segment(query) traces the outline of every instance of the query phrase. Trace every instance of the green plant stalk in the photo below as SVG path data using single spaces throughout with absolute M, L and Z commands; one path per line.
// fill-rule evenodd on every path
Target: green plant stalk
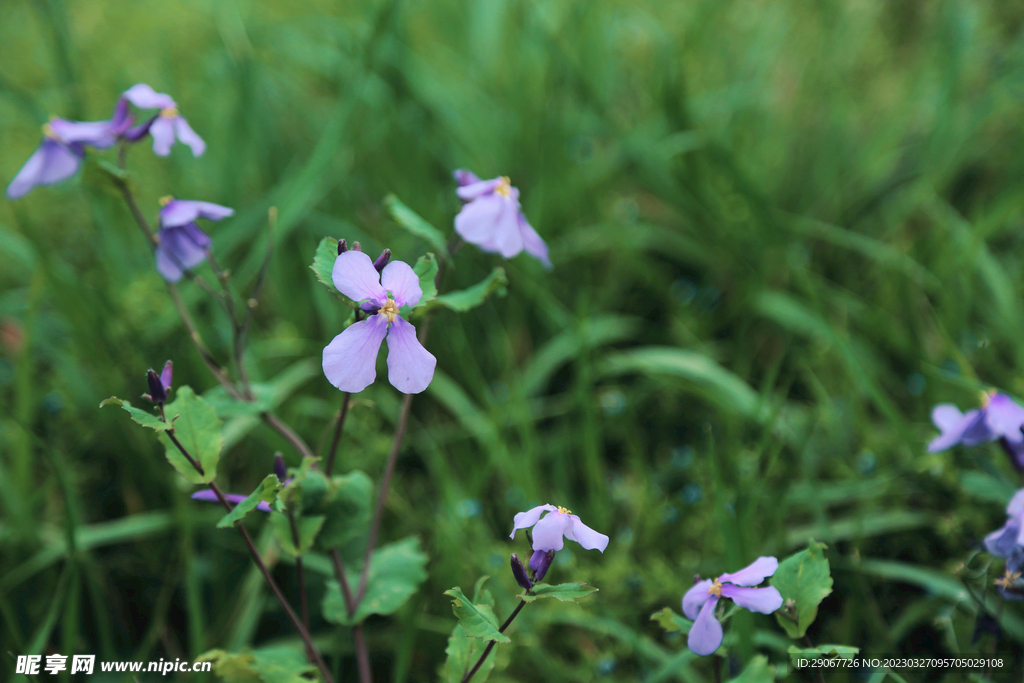
M 461 683 L 468 683 L 481 666 L 495 645 L 496 641 L 491 640 L 486 647 L 481 656 L 471 670 L 462 679 Z M 519 604 L 502 625 L 499 629 L 499 633 L 503 633 L 526 604 L 526 601 L 521 600 Z

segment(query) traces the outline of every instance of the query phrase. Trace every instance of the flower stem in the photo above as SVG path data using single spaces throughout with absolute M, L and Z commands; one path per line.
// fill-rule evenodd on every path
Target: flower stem
M 806 646 L 810 649 L 814 649 L 814 645 L 807 635 L 805 633 L 803 640 Z M 819 668 L 817 671 L 818 675 L 818 679 L 819 683 L 824 683 L 824 680 L 822 670 Z
M 361 622 L 352 626 L 353 643 L 356 652 L 360 678 L 360 683 L 372 683 L 372 674 L 367 646 Z M 345 572 L 339 550 L 335 548 L 330 553 L 335 575 L 341 588 L 349 618 L 353 617 L 356 608 L 356 604 Z
M 309 631 L 309 619 L 305 580 L 304 568 L 300 551 L 296 558 L 295 566 L 297 571 L 299 587 L 302 621 L 305 628 Z M 296 550 L 300 550 L 301 540 L 294 514 L 291 509 L 287 509 L 287 514 L 289 521 L 292 537 Z
M 265 422 L 279 433 L 305 458 L 314 458 L 315 456 L 303 439 L 282 420 L 274 414 L 270 412 L 262 412 L 261 417 Z
M 468 683 L 473 676 L 479 669 L 495 645 L 496 641 L 491 640 L 488 644 L 481 656 L 471 670 L 462 679 L 461 683 Z M 498 630 L 503 633 L 526 604 L 526 602 L 521 600 L 519 604 Z
M 325 476 L 330 477 L 332 472 L 338 447 L 349 407 L 351 395 L 351 392 L 344 392 L 342 406 L 336 425 L 324 471 Z

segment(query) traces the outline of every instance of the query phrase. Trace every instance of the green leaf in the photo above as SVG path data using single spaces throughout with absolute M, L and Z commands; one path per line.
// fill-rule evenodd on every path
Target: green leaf
M 486 641 L 493 641 L 501 643 L 510 643 L 510 639 L 502 634 L 499 630 L 498 620 L 491 605 L 485 604 L 476 604 L 463 594 L 459 586 L 444 592 L 453 598 L 453 612 L 465 630 L 467 636 L 471 638 L 480 638 Z
M 141 425 L 157 431 L 165 431 L 171 429 L 171 425 L 161 420 L 155 415 L 146 411 L 131 406 L 129 402 L 113 396 L 102 401 L 98 407 L 104 407 L 107 405 L 115 405 L 120 406 L 130 415 L 132 420 Z
M 310 471 L 304 482 L 304 511 L 319 515 L 326 515 L 326 520 L 316 542 L 319 549 L 328 550 L 342 546 L 364 534 L 369 524 L 373 484 L 369 477 L 363 472 L 356 470 L 342 476 L 335 476 L 329 481 L 318 471 Z M 327 492 L 316 505 L 307 505 L 305 501 L 307 495 L 306 486 L 310 488 L 310 495 L 321 483 Z
M 441 673 L 441 680 L 445 683 L 460 683 L 485 650 L 489 641 L 469 637 L 464 626 L 460 623 L 455 626 L 445 651 L 447 658 Z M 496 650 L 492 648 L 491 652 L 474 675 L 473 683 L 481 683 L 486 680 L 495 666 Z
M 206 403 L 203 399 L 195 395 L 190 387 L 182 386 L 176 392 L 175 402 L 165 405 L 165 414 L 172 424 L 174 435 L 189 453 L 203 468 L 204 474 L 200 475 L 164 433 L 160 433 L 160 440 L 164 444 L 168 461 L 189 482 L 197 484 L 210 483 L 216 476 L 216 469 L 223 444 L 220 421 L 214 408 Z
M 824 556 L 822 551 L 826 546 L 811 540 L 808 549 L 797 553 L 784 560 L 770 580 L 770 584 L 778 589 L 784 600 L 783 608 L 776 612 L 776 619 L 791 638 L 802 638 L 816 617 L 819 603 L 832 592 L 832 580 L 828 561 Z
M 835 658 L 852 659 L 861 649 L 852 646 L 829 644 L 816 646 L 812 648 L 802 648 L 794 645 L 789 647 L 788 651 L 791 661 L 795 664 L 796 660 L 802 658 L 806 659 L 824 657 L 831 659 Z
M 419 284 L 422 291 L 422 296 L 420 300 L 414 308 L 418 308 L 437 298 L 436 277 L 438 270 L 438 265 L 432 252 L 418 258 L 413 270 L 419 278 Z
M 252 667 L 259 675 L 263 683 L 311 683 L 318 680 L 317 673 L 317 668 L 309 663 L 302 650 L 284 647 L 268 647 L 253 651 L 254 661 Z
M 275 403 L 275 387 L 268 383 L 251 383 L 251 388 L 256 399 L 252 401 L 240 400 L 230 396 L 222 386 L 218 386 L 206 391 L 202 398 L 215 409 L 220 418 L 227 419 L 242 416 L 257 416 L 261 413 L 273 410 Z
M 270 503 L 275 500 L 278 492 L 281 488 L 281 483 L 274 473 L 266 477 L 252 494 L 238 504 L 216 524 L 218 528 L 227 528 L 242 520 L 248 513 L 255 509 L 260 502 Z
M 295 545 L 290 521 L 287 514 L 273 511 L 270 515 L 270 521 L 278 541 L 283 551 L 293 557 L 297 557 L 305 553 L 310 549 L 326 518 L 322 515 L 301 517 L 296 519 L 296 525 L 299 537 L 299 547 Z
M 229 653 L 223 650 L 217 649 L 202 653 L 196 661 L 212 661 L 212 672 L 226 683 L 262 683 L 259 674 L 253 667 L 255 659 L 252 653 Z
M 323 497 L 327 492 L 327 480 L 318 470 L 313 469 L 321 459 L 304 457 L 301 462 L 299 468 L 291 468 L 291 481 L 283 488 L 278 497 L 279 501 L 296 514 L 301 514 L 303 510 L 322 501 Z M 310 478 L 312 471 L 320 475 L 315 484 Z M 313 495 L 316 490 L 317 496 Z
M 379 548 L 373 554 L 369 572 L 366 592 L 354 615 L 350 618 L 337 580 L 328 582 L 328 590 L 323 602 L 323 617 L 334 623 L 349 626 L 362 622 L 371 614 L 388 615 L 398 610 L 416 591 L 427 575 L 425 569 L 427 557 L 419 548 L 419 540 L 413 536 Z M 358 585 L 359 573 L 346 571 L 350 587 Z
M 757 655 L 751 659 L 749 663 L 740 674 L 729 683 L 770 683 L 775 680 L 776 668 L 768 664 L 768 658 L 762 655 Z
M 314 260 L 310 267 L 316 275 L 317 279 L 326 286 L 333 294 L 340 295 L 334 286 L 332 275 L 334 264 L 337 258 L 338 239 L 330 237 L 324 237 L 319 244 L 315 253 Z
M 692 622 L 677 614 L 670 608 L 667 607 L 651 615 L 651 620 L 657 622 L 665 631 L 670 633 L 680 631 L 684 634 L 688 634 L 692 626 Z
M 383 201 L 386 209 L 396 222 L 412 234 L 425 240 L 440 254 L 447 254 L 447 244 L 443 234 L 400 201 L 394 194 L 388 194 Z
M 529 594 L 525 593 L 516 596 L 526 602 L 532 602 L 536 599 L 550 597 L 566 602 L 575 601 L 600 590 L 579 582 L 556 585 L 537 584 L 532 588 Z
M 444 307 L 457 312 L 466 312 L 482 304 L 487 298 L 493 294 L 504 297 L 507 291 L 508 280 L 503 268 L 495 267 L 489 276 L 479 283 L 468 288 L 437 296 L 430 305 L 434 307 Z

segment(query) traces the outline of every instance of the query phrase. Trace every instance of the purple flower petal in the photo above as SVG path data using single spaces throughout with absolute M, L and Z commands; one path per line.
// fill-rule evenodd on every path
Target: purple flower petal
M 756 586 L 763 582 L 765 578 L 773 575 L 778 567 L 778 561 L 775 557 L 763 556 L 758 558 L 748 566 L 736 572 L 729 574 L 723 574 L 719 577 L 719 581 L 723 583 L 727 582 L 740 586 Z
M 964 418 L 963 414 L 958 407 L 952 404 L 938 404 L 933 409 L 931 417 L 933 422 L 943 433 L 954 429 L 959 422 Z
M 456 190 L 458 196 L 465 201 L 471 201 L 491 192 L 502 182 L 502 178 L 496 178 L 482 181 L 478 179 L 477 181 L 467 185 L 461 186 Z
M 481 182 L 480 178 L 475 175 L 475 174 L 467 169 L 458 169 L 453 172 L 453 176 L 460 187 Z
M 98 148 L 107 148 L 116 142 L 117 136 L 111 125 L 111 121 L 80 122 L 54 118 L 49 123 L 50 129 L 63 143 L 79 143 Z
M 970 416 L 971 420 L 966 426 L 961 435 L 960 443 L 965 446 L 972 446 L 988 442 L 994 439 L 997 435 L 993 433 L 988 424 L 987 417 L 987 410 L 983 408 L 979 410 L 970 411 L 965 415 L 965 419 Z
M 128 100 L 122 96 L 115 105 L 113 116 L 109 122 L 112 130 L 115 135 L 120 135 L 133 125 L 133 118 L 129 111 Z
M 69 147 L 47 136 L 7 187 L 6 193 L 9 198 L 16 199 L 26 194 L 37 185 L 47 185 L 62 181 L 75 174 L 80 166 L 82 154 L 77 150 Z
M 524 244 L 519 225 L 519 220 L 520 211 L 518 203 L 511 199 L 501 198 L 501 207 L 500 212 L 495 218 L 495 225 L 492 237 L 487 243 L 478 245 L 482 250 L 498 252 L 505 259 L 513 257 L 523 250 Z
M 175 283 L 179 281 L 183 275 L 184 270 L 170 251 L 158 245 L 155 251 L 155 266 L 159 274 L 168 282 Z
M 692 620 L 696 619 L 699 614 L 701 609 L 711 596 L 708 590 L 713 584 L 712 579 L 707 579 L 694 584 L 684 595 L 682 601 L 682 607 L 684 614 L 687 618 Z
M 335 286 L 342 294 L 356 302 L 368 300 L 379 305 L 387 301 L 387 292 L 380 282 L 380 275 L 375 269 L 369 256 L 359 251 L 349 250 L 339 255 L 336 259 L 332 272 L 332 279 Z
M 386 316 L 375 315 L 366 320 L 354 323 L 330 342 L 323 352 L 323 370 L 329 381 L 338 389 L 352 393 L 361 391 L 374 381 L 376 374 L 376 360 L 381 343 L 386 335 L 388 329 Z
M 177 139 L 191 148 L 194 157 L 199 157 L 205 152 L 206 144 L 191 128 L 184 117 L 178 116 L 173 119 L 174 129 L 177 135 Z
M 533 531 L 533 550 L 561 550 L 564 546 L 565 533 L 571 530 L 572 521 L 567 514 L 557 511 L 550 512 L 535 525 Z
M 928 447 L 928 452 L 938 452 L 949 449 L 959 443 L 962 439 L 965 431 L 975 426 L 979 423 L 984 424 L 983 416 L 979 410 L 973 410 L 965 414 L 957 423 L 947 423 L 947 427 L 943 430 L 942 434 L 931 442 Z M 935 418 L 935 411 L 933 411 L 933 421 Z
M 160 376 L 161 383 L 165 390 L 170 389 L 172 385 L 173 363 L 170 359 L 165 364 Z
M 399 308 L 405 305 L 414 306 L 419 302 L 422 296 L 422 290 L 419 283 L 419 278 L 408 264 L 401 261 L 391 261 L 381 272 L 380 281 L 383 287 L 392 294 L 396 304 Z
M 518 216 L 518 224 L 522 238 L 524 249 L 527 253 L 541 261 L 545 268 L 549 270 L 553 268 L 550 260 L 548 247 L 544 241 L 528 222 L 520 210 Z
M 760 588 L 743 587 L 729 584 L 723 584 L 721 596 L 730 598 L 739 606 L 754 612 L 769 614 L 780 608 L 783 603 L 783 599 L 777 588 L 771 586 Z
M 1020 515 L 1024 512 L 1024 487 L 1015 493 L 1008 504 L 1006 510 L 1007 515 L 1013 517 Z
M 527 511 L 517 513 L 514 518 L 513 523 L 513 530 L 508 538 L 513 539 L 517 530 L 532 527 L 538 522 L 541 516 L 544 511 L 554 511 L 558 509 L 555 506 L 548 504 L 533 507 Z
M 149 132 L 153 139 L 153 152 L 159 156 L 168 156 L 175 139 L 175 135 L 172 121 L 166 117 L 162 116 L 158 116 L 152 123 L 149 128 Z
M 123 97 L 140 109 L 163 109 L 176 106 L 174 100 L 165 94 L 156 93 L 151 87 L 144 83 L 140 83 L 133 86 L 124 93 Z
M 158 234 L 158 244 L 156 250 L 156 266 L 158 271 L 167 281 L 174 282 L 180 280 L 184 270 L 190 269 L 205 260 L 210 243 L 210 239 L 196 224 L 192 223 L 182 226 L 161 228 Z
M 1018 538 L 1023 529 L 1019 521 L 1015 519 L 1011 519 L 1001 528 L 987 535 L 984 539 L 984 544 L 987 551 L 994 556 L 1003 558 L 1010 557 L 1013 552 L 1018 546 Z
M 499 195 L 487 195 L 465 204 L 455 218 L 454 224 L 457 233 L 468 242 L 477 245 L 488 243 L 493 239 L 497 226 L 496 221 L 502 210 L 505 199 Z
M 691 627 L 688 637 L 688 646 L 691 651 L 700 656 L 706 656 L 715 652 L 722 643 L 723 635 L 723 630 L 721 625 L 714 614 L 715 608 L 719 599 L 717 595 L 710 595 Z
M 196 492 L 191 495 L 191 499 L 207 502 L 220 503 L 215 493 L 209 489 L 205 489 Z M 237 504 L 245 500 L 246 496 L 238 494 L 224 493 L 224 499 L 233 504 Z M 254 509 L 264 512 L 271 512 L 270 504 L 265 501 L 260 501 Z
M 234 210 L 228 207 L 202 201 L 172 199 L 160 210 L 160 221 L 162 226 L 169 227 L 184 225 L 200 218 L 216 221 L 234 214 Z
M 595 531 L 584 524 L 577 515 L 569 515 L 572 523 L 570 528 L 566 535 L 570 540 L 574 540 L 580 544 L 584 549 L 598 549 L 603 553 L 607 546 L 609 541 L 609 537 L 605 535 Z
M 388 354 L 387 360 L 390 383 L 401 392 L 408 394 L 416 394 L 425 390 L 433 377 L 437 359 L 426 350 L 418 340 L 414 326 L 404 320 L 400 316 L 396 316 L 387 333 Z M 375 317 L 386 317 L 379 314 Z
M 1006 394 L 996 393 L 990 400 L 985 409 L 987 425 L 995 435 L 1004 437 L 1012 443 L 1021 443 L 1024 439 L 1024 435 L 1021 431 L 1021 427 L 1024 423 L 1024 409 Z

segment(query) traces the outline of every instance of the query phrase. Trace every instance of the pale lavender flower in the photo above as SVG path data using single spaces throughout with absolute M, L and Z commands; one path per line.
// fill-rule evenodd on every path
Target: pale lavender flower
M 126 137 L 131 140 L 138 140 L 148 132 L 153 138 L 153 151 L 160 156 L 168 156 L 172 146 L 176 139 L 190 147 L 195 157 L 202 156 L 206 147 L 205 142 L 192 130 L 185 118 L 181 116 L 174 100 L 168 95 L 155 92 L 148 84 L 138 83 L 124 93 L 123 97 L 140 109 L 160 109 L 159 113 L 126 133 Z
M 984 540 L 984 544 L 989 553 L 998 557 L 1008 558 L 1016 552 L 1024 551 L 1024 487 L 1016 492 L 1009 502 L 1006 509 L 1008 519 L 1004 526 L 986 536 Z
M 563 549 L 565 538 L 576 542 L 586 549 L 597 549 L 603 553 L 609 543 L 609 537 L 586 526 L 579 517 L 566 508 L 545 504 L 516 514 L 513 521 L 514 527 L 509 538 L 514 538 L 517 530 L 533 527 L 533 542 L 532 547 L 535 552 L 530 562 L 530 568 L 537 572 L 541 559 L 537 552 L 556 551 Z M 549 513 L 541 518 L 545 511 Z
M 132 122 L 127 110 L 127 103 L 119 102 L 111 119 L 103 121 L 82 122 L 53 118 L 43 126 L 44 137 L 40 145 L 7 187 L 6 194 L 11 199 L 19 198 L 38 185 L 51 185 L 69 178 L 78 171 L 85 154 L 85 147 L 106 148 L 114 144 Z
M 739 572 L 723 574 L 714 580 L 708 579 L 700 581 L 688 590 L 682 599 L 682 608 L 686 617 L 694 621 L 688 636 L 688 647 L 697 655 L 704 656 L 712 654 L 722 644 L 723 628 L 714 613 L 719 599 L 723 597 L 731 599 L 739 606 L 754 612 L 769 614 L 782 606 L 784 600 L 776 587 L 755 588 L 766 578 L 773 575 L 779 566 L 776 558 L 762 556 Z
M 1005 393 L 994 392 L 982 393 L 982 407 L 963 413 L 953 404 L 939 404 L 932 410 L 932 420 L 942 433 L 929 444 L 928 452 L 938 452 L 960 444 L 971 446 L 996 440 L 1007 454 L 1013 466 L 1024 472 L 1024 433 L 1020 430 L 1024 424 L 1024 409 Z
M 509 259 L 524 250 L 539 260 L 548 269 L 552 268 L 547 245 L 527 221 L 521 210 L 518 189 L 511 186 L 508 176 L 482 181 L 468 170 L 460 169 L 452 173 L 459 184 L 457 195 L 466 202 L 455 219 L 455 231 L 466 241 L 476 245 L 484 251 L 498 254 Z
M 376 361 L 381 343 L 387 337 L 388 349 L 387 361 L 389 380 L 400 392 L 416 395 L 426 389 L 433 377 L 436 359 L 417 341 L 415 327 L 402 318 L 398 311 L 405 306 L 413 307 L 420 301 L 422 294 L 418 277 L 409 265 L 400 261 L 391 261 L 378 273 L 368 255 L 360 251 L 348 250 L 337 256 L 332 273 L 333 283 L 340 293 L 360 304 L 360 308 L 370 314 L 367 319 L 354 323 L 332 340 L 323 352 L 323 370 L 329 381 L 340 390 L 352 393 L 362 391 L 374 381 L 376 376 Z
M 167 197 L 160 201 L 164 205 L 160 213 L 160 228 L 157 234 L 158 243 L 155 251 L 156 267 L 159 273 L 169 282 L 176 282 L 181 279 L 183 272 L 199 264 L 206 258 L 211 241 L 208 235 L 200 229 L 196 221 L 201 217 L 215 222 L 233 214 L 234 209 L 207 202 L 175 199 Z

